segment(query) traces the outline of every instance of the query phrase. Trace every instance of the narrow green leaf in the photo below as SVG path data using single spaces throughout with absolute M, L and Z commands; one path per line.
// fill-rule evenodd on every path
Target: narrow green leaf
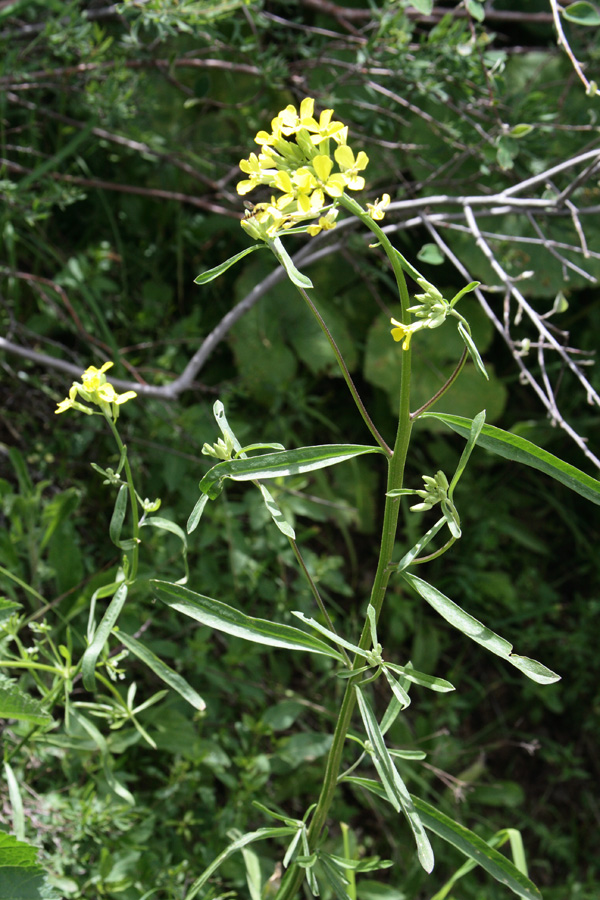
M 466 467 L 472 452 L 485 422 L 486 411 L 484 410 L 475 416 L 472 422 L 471 427 L 466 445 L 461 456 L 448 490 L 448 497 L 452 500 L 455 488 Z
M 410 704 L 411 700 L 408 694 L 391 674 L 390 674 L 386 665 L 381 667 L 381 668 L 393 694 L 395 695 L 402 709 L 406 709 Z
M 418 671 L 409 666 L 402 666 L 389 663 L 384 664 L 390 669 L 401 674 L 408 680 L 414 683 L 438 692 L 447 692 L 455 690 L 454 686 L 449 682 L 441 678 L 435 677 Z
M 393 694 L 381 721 L 380 728 L 382 735 L 385 735 L 398 716 L 402 709 L 401 705 L 394 694 Z
M 165 582 L 153 580 L 150 584 L 157 597 L 168 606 L 192 618 L 206 626 L 242 639 L 265 645 L 306 651 L 328 656 L 343 662 L 343 657 L 333 648 L 311 635 L 290 626 L 248 616 L 240 611 L 221 602 L 194 592 L 182 586 Z
M 49 725 L 52 721 L 51 717 L 44 709 L 41 703 L 24 692 L 10 679 L 0 673 L 0 719 L 12 719 L 23 721 L 42 726 Z
M 273 478 L 313 471 L 340 463 L 352 458 L 369 453 L 381 453 L 381 448 L 362 445 L 340 444 L 342 445 L 321 445 L 274 453 L 253 457 L 221 462 L 212 467 L 200 482 L 199 489 L 212 498 L 218 495 L 218 485 L 223 478 L 230 478 L 237 481 L 242 481 Z
M 290 539 L 295 540 L 295 532 L 292 526 L 286 519 L 281 510 L 268 490 L 264 485 L 259 483 L 258 486 L 264 501 L 265 505 L 275 524 L 280 531 Z
M 480 281 L 473 281 L 468 284 L 455 294 L 451 301 L 451 306 L 454 307 L 461 298 L 466 294 L 472 291 L 480 285 Z
M 198 525 L 205 507 L 209 499 L 208 494 L 201 494 L 190 515 L 187 522 L 186 528 L 188 535 L 194 532 Z
M 286 448 L 280 443 L 275 442 L 271 443 L 256 443 L 245 446 L 238 451 L 238 455 L 247 456 L 248 453 L 258 450 L 270 450 L 282 451 Z
M 517 868 L 526 876 L 528 875 L 525 862 L 522 839 L 520 833 L 515 829 L 503 829 L 495 834 L 486 843 L 491 847 L 495 849 L 502 846 L 509 840 L 511 841 L 511 851 L 513 855 L 513 861 Z M 446 883 L 430 900 L 445 900 L 452 890 L 454 884 L 476 867 L 477 863 L 472 859 L 468 859 L 465 863 L 457 869 Z M 522 858 L 519 849 L 520 842 L 520 849 L 523 853 Z
M 250 832 L 245 834 L 231 843 L 210 865 L 194 882 L 189 890 L 186 894 L 184 900 L 192 900 L 206 883 L 211 876 L 220 866 L 223 862 L 236 852 L 251 843 L 262 840 L 293 835 L 297 829 L 292 826 L 276 827 L 264 827 L 260 828 L 254 832 Z
M 141 660 L 163 681 L 180 695 L 197 710 L 204 710 L 206 706 L 205 702 L 183 677 L 173 670 L 142 643 L 133 637 L 119 629 L 115 634 L 125 647 Z
M 300 272 L 295 266 L 291 258 L 285 249 L 280 239 L 277 237 L 269 242 L 269 246 L 272 251 L 286 271 L 289 278 L 297 287 L 304 289 L 309 289 L 313 288 L 313 284 L 311 280 Z
M 537 887 L 504 856 L 490 846 L 476 834 L 453 820 L 425 801 L 412 795 L 413 802 L 420 815 L 424 825 L 440 837 L 457 848 L 465 855 L 476 862 L 498 881 L 503 884 L 524 900 L 541 900 L 541 895 Z
M 579 0 L 579 2 L 575 2 L 565 7 L 559 8 L 564 18 L 579 25 L 590 26 L 596 26 L 600 25 L 600 11 L 591 3 L 584 0 Z
M 490 425 L 484 425 L 477 440 L 477 444 L 487 450 L 507 459 L 527 465 L 544 473 L 594 503 L 600 505 L 600 482 L 573 466 L 565 462 L 529 441 L 516 435 Z M 422 418 L 430 417 L 441 421 L 463 437 L 468 437 L 472 423 L 472 419 L 441 413 L 428 412 L 423 414 Z
M 357 645 L 353 644 L 341 637 L 312 618 L 307 616 L 303 613 L 298 611 L 292 611 L 292 615 L 298 618 L 305 624 L 321 633 L 334 643 L 356 654 L 366 658 L 367 652 L 363 650 Z M 357 674 L 355 670 L 349 675 Z
M 116 546 L 121 547 L 120 537 L 124 520 L 126 514 L 128 498 L 128 485 L 122 484 L 119 489 L 109 527 L 109 535 L 111 540 Z
M 231 257 L 219 265 L 198 275 L 194 280 L 194 284 L 205 284 L 215 279 L 240 260 L 251 253 L 257 250 L 266 248 L 266 244 L 256 244 Z
M 489 378 L 482 359 L 476 346 L 471 336 L 461 321 L 458 324 L 458 331 L 461 336 L 474 363 L 476 368 L 485 379 L 489 381 Z
M 415 808 L 409 793 L 390 756 L 380 729 L 370 704 L 359 687 L 355 686 L 360 712 L 367 735 L 372 747 L 372 757 L 386 794 L 396 811 L 402 809 L 409 823 L 416 842 L 419 860 L 425 871 L 431 872 L 434 864 L 433 852 L 418 813 Z
M 550 670 L 537 661 L 518 656 L 512 656 L 512 644 L 492 631 L 427 582 L 405 571 L 401 574 L 403 579 L 452 626 L 493 653 L 509 662 L 531 679 L 541 684 L 549 684 L 560 680 L 560 676 Z
M 420 556 L 422 551 L 439 532 L 446 522 L 446 518 L 444 517 L 428 530 L 425 534 L 405 555 L 398 564 L 397 571 L 401 572 L 412 564 L 413 560 Z
M 9 793 L 9 797 L 12 815 L 12 831 L 17 839 L 24 841 L 25 837 L 25 821 L 23 803 L 18 783 L 12 768 L 6 760 L 4 763 L 4 770 Z
M 213 412 L 216 421 L 224 437 L 229 438 L 232 446 L 237 453 L 243 453 L 240 443 L 229 425 L 226 417 L 223 403 L 219 400 L 216 400 L 213 406 Z
M 389 749 L 390 755 L 394 758 L 398 758 L 416 761 L 424 760 L 427 756 L 427 755 L 424 751 L 420 750 L 400 749 Z
M 319 859 L 320 869 L 325 881 L 329 884 L 334 896 L 339 900 L 351 900 L 346 890 L 346 887 L 349 883 L 348 879 L 343 875 L 336 866 L 335 867 L 323 853 Z
M 75 713 L 71 711 L 71 718 L 83 728 L 94 742 L 101 754 L 104 776 L 111 791 L 120 799 L 133 806 L 136 800 L 126 787 L 117 779 L 111 766 L 112 757 L 109 752 L 108 745 L 105 739 L 99 730 L 93 723 L 79 712 Z
M 97 660 L 109 636 L 112 629 L 116 623 L 127 597 L 128 586 L 123 582 L 116 591 L 110 603 L 107 608 L 90 644 L 86 650 L 82 659 L 82 678 L 86 690 L 93 691 L 95 687 L 95 668 Z

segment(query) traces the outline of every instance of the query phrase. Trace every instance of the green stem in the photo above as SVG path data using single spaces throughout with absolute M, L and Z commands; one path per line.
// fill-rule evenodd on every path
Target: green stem
M 303 298 L 327 339 L 335 356 L 345 381 L 365 424 L 376 441 L 389 458 L 392 452 L 372 421 L 355 385 L 341 353 L 334 338 L 317 308 L 304 289 L 300 285 L 294 284 Z M 288 270 L 283 262 L 276 242 L 270 242 L 269 246 L 280 263 Z
M 134 487 L 132 474 L 128 458 L 126 446 L 123 444 L 115 424 L 111 416 L 105 414 L 105 417 L 110 427 L 118 447 L 120 455 L 124 461 L 124 465 L 132 514 L 132 528 L 134 544 L 131 557 L 131 565 L 127 580 L 127 584 L 131 584 L 136 580 L 139 555 L 139 517 L 136 492 Z
M 289 537 L 290 544 L 295 555 L 299 565 L 307 580 L 318 607 L 326 621 L 328 627 L 332 632 L 337 633 L 334 625 L 329 615 L 315 583 L 307 567 L 295 540 Z M 339 648 L 349 665 L 351 661 L 344 648 Z
M 451 537 L 442 547 L 426 556 L 413 559 L 410 565 L 417 565 L 429 562 L 443 555 L 457 540 L 455 537 Z
M 343 376 L 362 418 L 375 440 L 384 451 L 389 458 L 392 452 L 374 424 L 360 396 L 336 342 L 320 313 L 311 299 L 303 288 L 297 287 L 297 289 L 302 296 L 326 337 L 333 351 Z
M 23 668 L 33 670 L 45 671 L 63 677 L 65 676 L 63 670 L 56 667 L 45 664 L 39 663 L 29 660 L 0 660 L 0 667 L 4 667 Z
M 459 361 L 455 369 L 443 386 L 424 404 L 421 407 L 411 414 L 411 420 L 413 420 L 435 404 L 447 391 L 456 380 L 460 374 L 465 364 L 467 357 L 467 348 L 465 348 Z
M 340 708 L 330 751 L 328 755 L 320 796 L 312 818 L 308 833 L 309 846 L 312 851 L 316 847 L 334 798 L 345 743 L 356 701 L 354 686 L 359 675 L 348 679 Z M 398 427 L 392 456 L 388 461 L 388 475 L 386 492 L 401 489 L 411 430 L 410 398 L 411 350 L 401 350 L 401 374 Z M 371 595 L 371 603 L 375 610 L 376 620 L 379 618 L 392 568 L 391 564 L 395 541 L 400 507 L 400 497 L 386 497 L 379 557 Z M 408 293 L 403 268 L 400 262 L 401 257 L 374 221 L 370 219 L 357 203 L 344 195 L 340 202 L 356 215 L 376 234 L 392 265 L 397 282 L 402 308 L 402 322 L 408 324 L 410 320 Z M 304 877 L 304 870 L 293 864 L 286 873 L 275 900 L 296 900 Z M 358 646 L 363 650 L 369 649 L 371 644 L 370 624 L 366 619 Z M 352 669 L 359 669 L 365 660 L 356 654 Z

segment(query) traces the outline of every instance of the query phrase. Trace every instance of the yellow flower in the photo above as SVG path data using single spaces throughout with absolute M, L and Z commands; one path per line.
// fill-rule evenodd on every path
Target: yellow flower
M 346 143 L 337 147 L 334 153 L 335 158 L 344 176 L 347 186 L 353 190 L 363 190 L 365 183 L 365 179 L 357 173 L 365 169 L 369 161 L 367 154 L 363 151 L 359 151 L 356 159 L 352 150 Z
M 405 325 L 392 317 L 391 322 L 394 327 L 391 331 L 391 334 L 395 342 L 403 341 L 402 349 L 408 351 L 413 332 L 420 327 L 420 323 L 415 323 L 409 325 Z
M 315 236 L 323 230 L 330 230 L 335 228 L 335 221 L 338 211 L 336 210 L 330 210 L 326 216 L 321 216 L 319 219 L 317 224 L 309 225 L 306 230 L 311 236 Z
M 306 128 L 309 130 L 317 130 L 319 127 L 313 117 L 314 107 L 315 102 L 313 98 L 304 98 L 301 103 L 299 116 L 295 107 L 290 104 L 284 110 L 280 111 L 277 117 L 272 122 L 273 131 L 279 130 L 284 135 L 288 136 L 295 133 L 301 128 Z
M 236 187 L 238 193 L 243 195 L 251 191 L 257 186 L 261 184 L 270 183 L 276 174 L 276 170 L 268 167 L 273 165 L 273 160 L 262 154 L 258 157 L 255 153 L 251 153 L 248 159 L 244 159 L 240 161 L 239 166 L 242 171 L 249 175 L 249 179 L 244 180 L 238 183 Z
M 390 195 L 385 193 L 381 199 L 382 200 L 376 199 L 375 204 L 366 203 L 369 216 L 374 220 L 379 221 L 383 219 L 385 215 L 385 211 L 390 203 Z
M 341 121 L 331 121 L 334 110 L 328 109 L 321 113 L 318 126 L 310 129 L 318 132 L 312 136 L 313 143 L 317 144 L 324 140 L 332 137 L 336 138 L 346 128 Z
M 104 377 L 104 373 L 115 364 L 111 361 L 110 361 L 103 364 L 101 368 L 97 369 L 95 366 L 91 366 L 86 369 L 82 376 L 82 383 L 85 390 L 91 393 L 98 389 L 98 387 L 106 382 L 106 378 Z
M 318 155 L 312 161 L 313 168 L 320 182 L 322 187 L 330 196 L 334 198 L 342 196 L 346 182 L 344 176 L 338 173 L 331 175 L 331 171 L 333 166 L 333 162 L 329 156 L 323 155 Z
M 136 392 L 128 391 L 122 394 L 118 394 L 112 385 L 106 381 L 105 372 L 115 364 L 109 361 L 103 364 L 100 370 L 94 366 L 88 367 L 82 375 L 81 383 L 75 381 L 70 388 L 68 398 L 57 404 L 56 415 L 71 409 L 75 409 L 91 416 L 95 411 L 84 405 L 76 399 L 78 395 L 87 402 L 97 405 L 105 415 L 111 416 L 114 421 L 118 418 L 120 405 L 137 396 Z

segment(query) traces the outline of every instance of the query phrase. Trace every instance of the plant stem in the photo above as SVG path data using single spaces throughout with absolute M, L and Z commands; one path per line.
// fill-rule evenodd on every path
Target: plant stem
M 358 675 L 348 679 L 340 708 L 330 751 L 327 759 L 321 792 L 311 822 L 308 833 L 310 851 L 315 849 L 324 826 L 334 797 L 346 738 L 350 726 L 356 700 L 355 685 Z M 404 471 L 411 429 L 410 398 L 411 350 L 401 350 L 401 375 L 398 426 L 393 452 L 388 462 L 387 492 L 402 488 Z M 370 600 L 375 610 L 376 620 L 379 618 L 392 568 L 391 563 L 394 548 L 400 505 L 400 497 L 386 497 L 379 557 Z M 366 214 L 357 203 L 344 195 L 340 202 L 361 219 L 378 237 L 392 265 L 398 286 L 402 309 L 402 322 L 408 324 L 410 320 L 408 291 L 399 255 L 378 226 Z M 304 870 L 293 864 L 287 871 L 275 900 L 295 900 L 298 896 L 304 877 Z M 359 646 L 363 650 L 370 649 L 371 637 L 369 621 L 365 620 Z M 359 669 L 365 660 L 356 654 L 352 669 Z
M 441 388 L 424 404 L 421 407 L 411 414 L 411 420 L 413 420 L 430 408 L 441 398 L 456 380 L 460 374 L 465 364 L 467 357 L 467 349 L 465 348 L 455 369 Z
M 318 607 L 326 622 L 327 626 L 332 632 L 337 633 L 334 625 L 331 619 L 314 581 L 308 569 L 295 540 L 289 537 L 290 544 L 298 562 L 307 580 Z M 340 650 L 342 654 L 350 665 L 350 660 L 344 648 L 340 646 Z
M 137 574 L 139 551 L 139 516 L 137 504 L 137 498 L 126 448 L 121 439 L 112 417 L 105 414 L 105 417 L 111 429 L 119 450 L 119 454 L 123 456 L 132 516 L 132 535 L 134 542 L 131 558 L 131 567 L 126 580 L 127 584 L 131 584 L 135 581 Z
M 375 440 L 384 451 L 389 458 L 392 452 L 374 424 L 360 396 L 336 342 L 320 313 L 311 299 L 303 288 L 297 287 L 297 289 L 302 296 L 326 337 L 333 351 L 343 376 L 362 418 Z

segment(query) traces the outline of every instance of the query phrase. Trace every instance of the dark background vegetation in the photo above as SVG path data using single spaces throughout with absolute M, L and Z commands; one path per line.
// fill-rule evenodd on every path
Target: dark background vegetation
M 116 378 L 168 386 L 222 319 L 274 266 L 269 254 L 256 254 L 204 288 L 193 285 L 194 276 L 249 245 L 240 227 L 239 161 L 255 148 L 253 137 L 285 105 L 311 95 L 350 125 L 352 146 L 368 152 L 367 199 L 493 193 L 598 145 L 598 100 L 587 96 L 566 55 L 558 50 L 547 3 L 505 1 L 481 23 L 450 2 L 426 15 L 405 3 L 345 0 L 343 7 L 316 0 L 165 0 L 101 6 L 100 3 L 0 2 L 0 236 L 0 313 L 4 335 L 11 344 L 83 367 L 113 358 Z M 516 645 L 564 676 L 556 686 L 538 687 L 453 632 L 431 612 L 393 586 L 381 626 L 382 642 L 402 661 L 450 679 L 458 688 L 451 696 L 420 693 L 392 735 L 397 745 L 427 750 L 427 760 L 402 770 L 411 787 L 487 838 L 505 826 L 522 831 L 531 876 L 549 900 L 593 900 L 599 894 L 598 693 L 599 534 L 595 507 L 533 472 L 476 451 L 457 496 L 465 534 L 452 553 L 429 565 L 427 578 Z M 181 576 L 176 541 L 152 536 L 142 551 L 143 574 L 122 623 L 186 676 L 207 701 L 206 714 L 196 716 L 173 694 L 141 716 L 159 749 L 153 751 L 130 726 L 107 733 L 118 774 L 137 798 L 132 808 L 109 793 L 98 754 L 86 736 L 69 734 L 59 725 L 13 758 L 23 782 L 29 833 L 65 897 L 178 897 L 227 842 L 227 831 L 266 824 L 250 803 L 254 798 L 299 817 L 316 797 L 340 691 L 327 666 L 192 628 L 152 601 L 147 578 Z M 281 441 L 286 447 L 368 439 L 328 351 L 292 288 L 281 281 L 228 330 L 186 390 L 169 400 L 145 396 L 123 408 L 122 429 L 143 494 L 162 497 L 162 513 L 184 526 L 207 464 L 199 449 L 217 437 L 211 406 L 220 397 L 241 441 Z M 0 458 L 2 513 L 0 564 L 45 596 L 57 644 L 68 626 L 81 649 L 90 595 L 119 565 L 106 533 L 114 499 L 89 464 L 115 464 L 113 447 L 99 420 L 54 413 L 73 376 L 8 352 L 1 360 Z M 315 579 L 349 636 L 357 636 L 376 560 L 384 471 L 368 458 L 318 477 L 289 479 L 275 488 L 278 501 L 295 526 Z M 285 540 L 267 521 L 259 496 L 235 486 L 208 512 L 190 542 L 190 587 L 259 615 L 289 622 L 292 608 L 316 614 Z M 392 440 L 394 361 L 387 322 L 397 309 L 386 267 L 358 232 L 347 232 L 343 248 L 309 267 L 317 298 L 381 432 Z M 474 300 L 463 301 L 492 376 L 488 387 L 470 372 L 440 407 L 471 416 L 486 406 L 490 422 L 517 431 L 594 475 L 593 466 L 520 378 L 514 357 Z M 341 790 L 334 814 L 354 828 L 360 850 L 392 858 L 396 866 L 381 875 L 387 900 L 431 899 L 462 861 L 454 851 L 436 842 L 437 866 L 429 879 L 418 867 L 407 828 L 382 804 L 347 787 Z M 600 329 L 597 286 L 571 272 L 569 282 L 548 249 L 506 241 L 497 252 L 514 277 L 533 269 L 521 288 L 539 314 L 548 313 L 561 290 L 569 305 L 555 320 L 572 347 L 592 352 Z M 436 390 L 456 361 L 458 348 L 442 329 L 416 343 L 415 406 Z M 547 362 L 562 416 L 597 447 L 598 412 L 558 357 Z M 420 424 L 409 460 L 408 483 L 417 488 L 421 474 L 454 469 L 462 440 Z M 508 893 L 475 870 L 447 895 L 462 900 L 498 900 Z M 477 279 L 492 286 L 494 278 L 470 236 L 454 232 L 446 238 Z M 572 27 L 568 36 L 591 77 L 598 58 L 597 30 Z M 424 263 L 423 270 L 451 295 L 465 284 L 448 261 Z M 400 230 L 395 239 L 411 259 L 431 240 L 423 225 Z M 129 658 L 123 665 L 142 699 L 160 687 L 144 666 Z M 246 895 L 242 862 L 235 857 L 221 872 L 225 887 Z M 38 605 L 10 579 L 0 574 L 1 589 L 33 613 Z M 496 231 L 519 236 L 530 228 L 525 215 L 506 214 Z M 553 239 L 574 243 L 572 222 L 547 220 Z M 273 872 L 279 849 L 260 844 L 264 877 Z M 582 187 L 581 203 L 598 202 L 597 177 Z M 417 517 L 406 515 L 401 544 L 417 537 Z M 12 726 L 3 737 L 12 751 L 25 732 Z M 598 226 L 584 221 L 589 248 L 598 247 Z M 498 290 L 487 299 L 502 319 L 504 298 Z M 508 132 L 522 122 L 535 127 L 518 140 Z M 17 450 L 31 479 L 16 478 Z M 79 682 L 72 699 L 89 700 Z M 597 369 L 585 369 L 597 390 Z M 584 262 L 597 277 L 598 260 Z M 56 528 L 42 547 L 49 522 Z

